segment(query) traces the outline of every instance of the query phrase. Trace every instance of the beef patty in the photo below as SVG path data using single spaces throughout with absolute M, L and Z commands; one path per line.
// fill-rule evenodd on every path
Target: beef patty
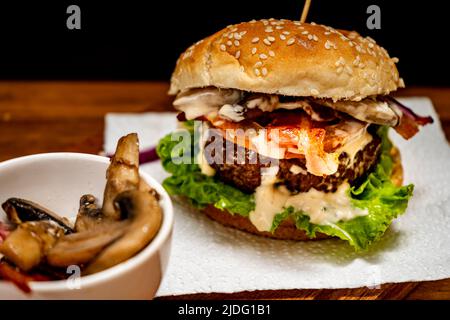
M 279 170 L 277 176 L 279 180 L 280 184 L 284 184 L 291 192 L 306 192 L 312 188 L 326 192 L 335 192 L 339 185 L 345 181 L 352 182 L 362 176 L 376 164 L 380 150 L 381 140 L 377 135 L 372 134 L 373 138 L 372 141 L 356 154 L 353 164 L 349 165 L 349 158 L 346 153 L 342 153 L 339 157 L 340 162 L 336 173 L 335 174 L 322 177 L 314 175 L 306 171 L 306 162 L 305 158 L 299 158 L 275 160 L 259 155 L 256 152 L 235 144 L 233 142 L 223 139 L 223 143 L 215 143 L 214 148 L 208 149 L 208 145 L 215 142 L 213 137 L 206 140 L 205 147 L 205 156 L 207 161 L 216 171 L 216 175 L 221 181 L 234 186 L 247 193 L 253 193 L 256 188 L 261 184 L 261 169 L 270 166 L 271 161 L 278 161 Z M 233 152 L 225 152 L 225 150 L 233 150 Z M 215 150 L 220 153 L 217 156 Z

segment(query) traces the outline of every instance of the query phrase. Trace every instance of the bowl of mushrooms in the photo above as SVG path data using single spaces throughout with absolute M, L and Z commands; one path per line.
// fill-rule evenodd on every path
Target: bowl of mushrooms
M 147 174 L 139 170 L 139 155 L 138 138 L 136 134 L 129 134 L 119 140 L 115 154 L 111 159 L 94 155 L 74 153 L 52 153 L 27 156 L 0 163 L 0 259 L 0 299 L 150 299 L 154 297 L 167 267 L 173 223 L 173 210 L 170 198 L 160 184 Z

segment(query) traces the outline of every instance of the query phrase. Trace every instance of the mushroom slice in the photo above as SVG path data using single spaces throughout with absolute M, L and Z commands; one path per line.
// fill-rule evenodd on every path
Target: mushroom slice
M 64 230 L 54 222 L 42 220 L 44 221 L 34 221 L 22 223 L 13 231 L 9 235 L 0 245 L 0 252 L 10 261 L 24 271 L 28 271 L 40 264 L 44 258 L 48 250 L 50 250 L 60 237 L 64 235 Z
M 72 265 L 82 265 L 90 261 L 106 247 L 115 241 L 125 233 L 129 222 L 125 220 L 126 221 L 116 221 L 106 225 L 100 225 L 91 230 L 82 232 L 74 233 L 63 237 L 54 245 L 52 249 L 47 252 L 47 263 L 54 267 L 66 267 Z
M 102 210 L 105 217 L 111 218 L 115 220 L 121 220 L 120 211 L 114 207 L 114 200 L 119 193 L 129 190 L 135 190 L 138 188 L 140 179 L 139 176 L 139 145 L 138 138 L 136 133 L 132 133 L 120 139 L 117 145 L 116 151 L 112 159 L 106 175 L 107 181 L 104 193 L 104 197 Z
M 62 217 L 48 209 L 43 207 L 42 206 L 31 201 L 18 198 L 10 198 L 2 204 L 2 207 L 6 213 L 10 222 L 18 225 L 24 222 L 31 221 L 36 221 L 47 220 L 52 221 L 59 225 L 62 229 L 63 227 L 65 233 L 70 233 L 74 231 L 68 219 Z
M 123 192 L 115 199 L 116 207 L 120 209 L 122 215 L 126 214 L 131 222 L 125 234 L 119 239 L 103 250 L 85 269 L 85 273 L 90 274 L 101 271 L 129 259 L 143 249 L 154 237 L 157 233 L 160 227 L 162 219 L 162 211 L 156 198 L 152 193 L 136 190 Z
M 75 232 L 81 232 L 85 231 L 90 230 L 98 226 L 103 222 L 104 218 L 101 210 L 96 203 L 96 198 L 92 195 L 88 194 L 84 195 L 80 198 L 80 205 L 78 213 L 75 224 Z

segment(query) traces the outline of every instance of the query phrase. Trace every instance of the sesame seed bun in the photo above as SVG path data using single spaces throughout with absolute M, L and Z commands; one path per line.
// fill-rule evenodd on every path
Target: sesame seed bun
M 316 238 L 309 238 L 305 231 L 296 228 L 295 223 L 292 219 L 288 219 L 282 222 L 278 228 L 276 229 L 274 233 L 258 231 L 248 218 L 235 214 L 234 215 L 225 210 L 218 209 L 211 205 L 202 210 L 208 217 L 228 227 L 230 227 L 256 235 L 275 239 L 301 241 L 319 240 L 332 238 L 330 236 L 320 233 L 316 233 Z M 401 158 L 399 150 L 394 146 L 391 151 L 391 155 L 394 161 L 393 168 L 391 175 L 391 181 L 397 186 L 401 186 L 403 181 L 403 168 L 401 162 Z
M 221 88 L 232 88 L 246 91 L 295 96 L 311 96 L 319 98 L 330 98 L 334 100 L 350 100 L 357 101 L 369 96 L 389 93 L 404 85 L 395 65 L 398 59 L 390 58 L 386 50 L 378 45 L 370 38 L 365 38 L 353 31 L 337 30 L 327 26 L 284 20 L 270 20 L 253 21 L 232 25 L 196 43 L 186 50 L 179 58 L 171 80 L 169 94 L 176 94 L 186 89 L 213 86 Z

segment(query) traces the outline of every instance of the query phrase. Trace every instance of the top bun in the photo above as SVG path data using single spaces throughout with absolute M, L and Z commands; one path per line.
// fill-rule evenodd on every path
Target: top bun
M 354 31 L 337 30 L 326 26 L 286 20 L 267 19 L 269 20 L 252 21 L 229 26 L 191 46 L 179 58 L 171 80 L 169 94 L 176 94 L 187 89 L 212 86 L 220 88 L 232 88 L 246 91 L 295 96 L 305 96 L 338 100 L 349 100 L 358 101 L 368 96 L 387 94 L 404 85 L 395 65 L 398 59 L 390 58 L 386 50 L 378 45 L 369 37 L 364 38 Z

